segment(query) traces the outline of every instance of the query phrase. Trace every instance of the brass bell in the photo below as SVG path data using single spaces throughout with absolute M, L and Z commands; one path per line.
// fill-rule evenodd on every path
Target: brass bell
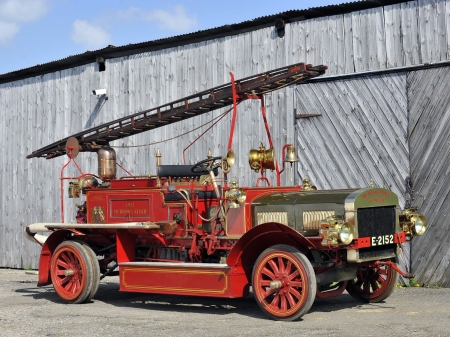
M 284 160 L 284 162 L 295 163 L 293 162 L 298 162 L 299 160 L 297 156 L 295 146 L 291 144 L 292 145 L 287 146 L 286 150 L 286 154 Z

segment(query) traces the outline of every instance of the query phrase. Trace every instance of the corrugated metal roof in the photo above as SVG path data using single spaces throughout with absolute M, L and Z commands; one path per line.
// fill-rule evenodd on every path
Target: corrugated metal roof
M 87 51 L 83 53 L 74 55 L 58 60 L 15 71 L 0 75 L 0 83 L 4 83 L 73 67 L 94 62 L 100 56 L 105 59 L 125 56 L 199 42 L 215 38 L 234 35 L 273 25 L 277 19 L 283 19 L 286 23 L 327 16 L 336 15 L 367 9 L 407 2 L 413 0 L 365 0 L 312 8 L 300 10 L 291 10 L 272 15 L 261 17 L 235 24 L 226 25 L 218 27 L 186 34 L 150 41 L 116 47 L 111 45 L 101 49 L 93 51 Z

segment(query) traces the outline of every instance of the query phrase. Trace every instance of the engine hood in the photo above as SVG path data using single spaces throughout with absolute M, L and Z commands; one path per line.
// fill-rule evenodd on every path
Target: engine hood
M 365 207 L 377 207 L 389 205 L 398 205 L 398 198 L 396 194 L 389 190 L 381 188 L 364 188 L 360 189 L 321 190 L 282 193 L 277 193 L 269 195 L 265 195 L 254 199 L 251 205 L 282 205 L 305 204 L 313 204 L 330 203 L 341 204 L 350 203 L 354 204 L 356 208 Z
M 365 208 L 391 206 L 398 207 L 398 198 L 396 194 L 389 190 L 381 188 L 364 188 L 360 189 L 324 190 L 305 191 L 284 193 L 277 193 L 269 195 L 265 195 L 254 199 L 252 205 L 253 227 L 268 222 L 275 222 L 284 224 L 301 232 L 305 235 L 317 235 L 320 226 L 320 222 L 331 215 L 343 215 L 348 220 L 353 221 L 355 209 Z

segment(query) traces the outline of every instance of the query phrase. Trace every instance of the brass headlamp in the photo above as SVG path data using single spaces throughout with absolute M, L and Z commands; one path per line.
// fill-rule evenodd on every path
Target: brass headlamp
M 352 225 L 344 220 L 343 216 L 339 215 L 334 215 L 327 217 L 321 224 L 320 235 L 323 239 L 322 244 L 323 246 L 336 245 L 346 245 L 350 244 L 353 240 L 354 236 L 354 229 Z
M 230 190 L 226 191 L 225 196 L 230 202 L 229 207 L 232 208 L 240 208 L 241 204 L 245 202 L 246 198 L 246 193 L 241 187 L 240 189 L 236 180 L 230 182 Z
M 400 226 L 405 233 L 409 235 L 419 235 L 417 236 L 423 235 L 426 230 L 427 222 L 426 218 L 417 211 L 417 208 L 408 208 L 404 210 L 401 214 L 399 218 L 400 222 Z
M 68 197 L 71 198 L 78 198 L 80 197 L 81 189 L 79 185 L 78 181 L 76 182 L 70 182 L 69 184 L 68 193 Z
M 81 178 L 75 182 L 70 182 L 69 184 L 68 197 L 71 198 L 79 198 L 81 193 L 82 194 L 86 194 L 85 189 L 94 187 L 94 188 L 98 186 L 98 182 L 94 177 L 90 176 L 86 177 Z

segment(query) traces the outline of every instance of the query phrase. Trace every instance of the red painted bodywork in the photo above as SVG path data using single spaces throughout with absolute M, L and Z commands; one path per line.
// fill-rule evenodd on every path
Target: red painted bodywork
M 252 229 L 251 204 L 254 199 L 263 195 L 281 192 L 299 192 L 300 186 L 289 187 L 263 187 L 247 189 L 247 202 L 239 208 L 229 208 L 227 215 L 226 235 L 221 239 L 207 233 L 213 231 L 196 214 L 206 216 L 208 207 L 218 207 L 218 198 L 205 199 L 193 198 L 190 202 L 195 205 L 194 211 L 183 201 L 165 201 L 164 196 L 167 192 L 167 186 L 156 186 L 156 179 L 125 179 L 111 181 L 111 187 L 106 189 L 99 188 L 86 190 L 88 223 L 156 222 L 173 219 L 175 214 L 180 214 L 178 229 L 171 235 L 164 235 L 156 230 L 143 230 L 139 234 L 134 230 L 121 229 L 115 231 L 117 258 L 120 276 L 120 291 L 161 293 L 221 297 L 241 297 L 248 294 L 251 262 L 266 248 L 277 243 L 313 246 L 310 242 L 293 229 L 279 224 L 267 224 Z M 151 258 L 146 262 L 135 257 L 136 245 L 145 245 L 160 247 L 185 247 L 190 250 L 195 244 L 213 251 L 219 249 L 231 251 L 226 264 L 216 266 L 203 263 L 187 263 L 172 260 L 173 263 L 154 266 Z M 202 186 L 192 181 L 186 181 L 179 187 L 188 190 L 192 196 L 198 191 L 207 192 L 213 191 L 212 186 Z M 202 239 L 198 242 L 194 241 L 196 237 Z M 249 252 L 242 256 L 243 251 Z

